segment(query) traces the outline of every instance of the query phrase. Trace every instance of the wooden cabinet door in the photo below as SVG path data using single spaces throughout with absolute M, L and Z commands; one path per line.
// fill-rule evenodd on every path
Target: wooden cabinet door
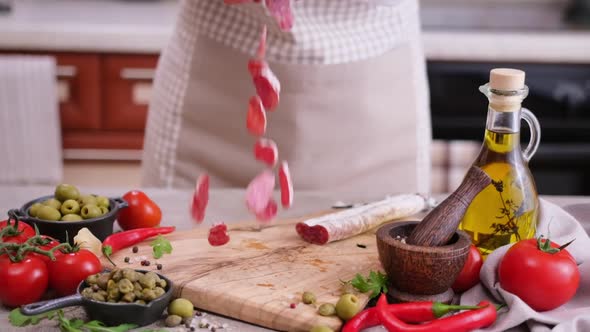
M 147 117 L 148 106 L 151 95 L 152 82 L 157 62 L 158 57 L 154 55 L 109 55 L 104 57 L 104 107 L 103 128 L 107 130 L 122 130 L 139 131 L 143 132 Z
M 102 120 L 101 113 L 100 58 L 98 55 L 86 54 L 77 54 L 59 53 L 55 55 L 57 64 L 57 91 L 60 104 L 60 112 L 62 129 L 66 130 L 73 129 L 100 129 Z

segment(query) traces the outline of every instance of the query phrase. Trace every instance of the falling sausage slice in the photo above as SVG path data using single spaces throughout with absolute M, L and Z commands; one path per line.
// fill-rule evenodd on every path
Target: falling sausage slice
M 251 75 L 257 94 L 260 98 L 265 109 L 272 112 L 278 105 L 281 86 L 279 81 L 275 74 L 274 74 L 265 60 L 266 46 L 266 37 L 267 33 L 266 26 L 263 26 L 257 51 L 255 58 L 249 60 L 248 65 L 248 69 Z
M 278 175 L 279 173 L 279 181 L 281 193 L 281 201 L 283 208 L 288 208 L 292 205 L 293 199 L 293 188 L 289 170 L 287 162 L 283 161 L 280 165 Z
M 267 122 L 266 118 L 266 114 L 260 98 L 257 95 L 250 98 L 247 113 L 246 126 L 248 130 L 252 135 L 257 136 L 261 136 L 265 134 Z
M 276 19 L 281 29 L 287 31 L 291 29 L 294 21 L 292 12 L 291 7 L 291 0 L 266 0 L 265 2 L 267 7 L 270 12 Z
M 296 231 L 305 241 L 316 244 L 322 245 L 330 242 L 348 238 L 365 232 L 380 225 L 385 222 L 411 216 L 421 211 L 427 206 L 425 198 L 419 195 L 398 195 L 355 208 L 349 209 L 300 222 L 296 226 Z
M 209 196 L 209 178 L 208 174 L 204 173 L 199 176 L 196 182 L 195 190 L 193 196 L 191 207 L 191 214 L 193 219 L 198 223 L 200 223 L 204 220 L 206 208 L 208 204 Z
M 268 170 L 264 170 L 250 182 L 246 189 L 246 204 L 249 210 L 256 215 L 263 213 L 267 207 L 272 197 L 273 191 L 275 184 L 275 177 L 274 173 Z
M 278 160 L 278 151 L 276 143 L 272 140 L 267 138 L 259 138 L 254 146 L 254 155 L 256 159 L 263 162 L 270 167 L 274 167 Z
M 258 213 L 256 213 L 256 217 L 258 221 L 263 222 L 267 222 L 272 220 L 277 214 L 278 208 L 277 204 L 275 200 L 271 198 L 268 203 L 267 205 L 262 212 Z

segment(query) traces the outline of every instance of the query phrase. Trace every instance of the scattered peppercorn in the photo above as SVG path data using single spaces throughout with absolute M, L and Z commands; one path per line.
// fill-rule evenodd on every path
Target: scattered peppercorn
M 216 332 L 216 328 L 214 327 L 212 327 L 211 330 L 211 332 Z
M 133 254 L 134 253 L 137 253 L 138 251 L 138 247 L 136 246 L 135 245 L 132 249 Z
M 357 244 L 357 247 L 362 248 L 367 248 L 367 246 L 363 244 Z
M 200 316 L 203 314 L 201 312 L 197 310 L 196 312 L 195 310 L 195 314 L 196 316 Z
M 158 263 L 156 266 L 158 270 L 162 270 L 162 264 Z
M 190 329 L 190 331 L 195 331 L 195 327 L 193 326 L 191 326 Z
M 129 257 L 125 257 L 124 260 L 125 263 L 129 263 L 130 262 L 130 258 Z
M 291 303 L 290 306 L 291 309 L 295 309 L 296 308 L 296 304 L 295 303 Z
M 146 266 L 150 266 L 150 261 L 146 260 L 145 263 L 146 261 Z

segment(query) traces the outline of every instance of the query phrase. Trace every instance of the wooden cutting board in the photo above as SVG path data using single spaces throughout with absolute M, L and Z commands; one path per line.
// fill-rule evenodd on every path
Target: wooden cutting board
M 309 331 L 314 325 L 326 325 L 338 331 L 342 323 L 337 317 L 325 317 L 318 315 L 316 306 L 303 304 L 300 297 L 305 290 L 316 294 L 318 303 L 336 303 L 341 293 L 341 280 L 351 280 L 357 272 L 366 276 L 370 270 L 382 270 L 379 263 L 374 232 L 322 246 L 305 243 L 295 232 L 294 225 L 298 220 L 276 221 L 272 226 L 261 229 L 255 224 L 236 224 L 230 226 L 230 243 L 220 247 L 211 247 L 206 239 L 208 230 L 204 227 L 166 235 L 173 245 L 173 253 L 158 260 L 164 267 L 160 272 L 175 282 L 176 295 L 189 299 L 198 308 L 273 329 L 285 331 Z M 148 240 L 140 244 L 138 254 L 133 254 L 130 247 L 112 256 L 118 266 L 156 270 Z M 144 255 L 153 263 L 147 268 L 137 263 L 124 263 L 124 256 L 134 257 Z M 368 296 L 362 293 L 359 297 L 364 307 L 368 300 Z M 294 309 L 290 307 L 291 302 L 297 304 Z M 362 249 L 357 243 L 367 247 Z

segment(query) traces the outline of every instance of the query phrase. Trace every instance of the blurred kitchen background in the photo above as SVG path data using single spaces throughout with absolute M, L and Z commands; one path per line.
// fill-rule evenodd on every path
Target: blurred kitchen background
M 63 175 L 63 181 L 79 185 L 139 187 L 139 172 L 143 133 L 151 90 L 151 83 L 159 54 L 171 33 L 178 4 L 175 0 L 0 0 L 0 55 L 48 55 L 47 62 L 55 61 L 56 65 L 30 71 L 10 64 L 0 67 L 0 129 L 12 128 L 12 133 L 0 143 L 0 150 L 12 150 L 0 167 L 18 169 L 18 164 L 32 158 L 42 172 L 51 169 L 45 178 L 41 173 L 35 181 L 52 181 Z M 487 102 L 477 87 L 486 82 L 491 68 L 502 66 L 521 68 L 527 72 L 527 84 L 531 91 L 524 104 L 539 117 L 542 128 L 541 146 L 530 165 L 541 194 L 590 194 L 590 0 L 421 0 L 424 47 L 428 63 L 434 143 L 433 150 L 433 192 L 447 192 L 453 190 L 478 151 L 483 137 Z M 39 117 L 32 112 L 54 103 L 60 118 L 52 125 L 52 119 Z M 47 140 L 31 142 L 27 135 L 30 130 L 49 133 Z M 22 114 L 14 111 L 29 104 L 34 105 Z M 44 71 L 51 79 L 45 82 L 37 76 Z M 13 181 L 30 182 L 33 177 L 27 176 Z M 25 125 L 39 122 L 44 126 L 36 128 Z M 523 134 L 523 144 L 528 143 L 528 134 Z M 523 133 L 529 130 L 523 122 Z M 28 90 L 23 96 L 13 95 Z M 20 85 L 30 89 L 15 89 Z

